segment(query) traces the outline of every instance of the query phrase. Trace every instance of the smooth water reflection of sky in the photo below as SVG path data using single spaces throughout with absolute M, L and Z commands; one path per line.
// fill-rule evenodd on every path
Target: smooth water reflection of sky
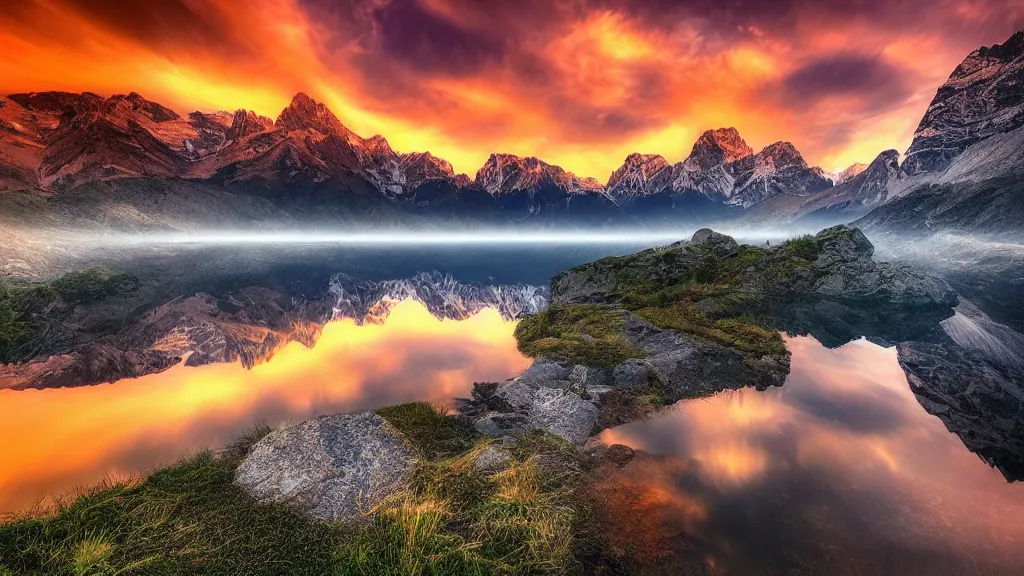
M 829 351 L 810 337 L 787 338 L 793 369 L 785 385 L 761 392 L 745 389 L 680 403 L 657 417 L 603 432 L 605 442 L 625 444 L 648 451 L 625 467 L 600 472 L 593 494 L 604 496 L 608 527 L 624 548 L 632 547 L 659 573 L 679 573 L 697 557 L 702 570 L 710 566 L 734 574 L 1024 574 L 1024 483 L 1010 484 L 946 430 L 940 419 L 926 413 L 912 394 L 893 350 L 859 340 Z M 312 350 L 294 343 L 277 352 L 270 361 L 248 370 L 237 364 L 184 367 L 116 384 L 54 390 L 0 391 L 0 436 L 8 440 L 0 454 L 0 512 L 18 510 L 40 499 L 113 476 L 131 476 L 203 447 L 219 447 L 255 422 L 294 423 L 319 414 L 368 409 L 409 400 L 446 400 L 467 394 L 473 381 L 500 380 L 519 373 L 530 362 L 517 352 L 512 324 L 488 309 L 462 322 L 437 320 L 415 301 L 398 303 L 384 325 L 357 326 L 350 319 L 328 324 Z
M 881 348 L 862 339 L 830 351 L 808 336 L 786 339 L 793 354 L 792 371 L 785 385 L 762 392 L 750 389 L 722 393 L 710 398 L 683 402 L 657 418 L 605 431 L 603 440 L 649 451 L 655 456 L 639 458 L 604 481 L 598 491 L 640 494 L 627 506 L 636 509 L 636 500 L 654 509 L 616 527 L 621 538 L 646 542 L 644 553 L 664 564 L 679 556 L 681 548 L 704 555 L 709 564 L 741 573 L 785 573 L 802 567 L 812 573 L 849 574 L 1024 574 L 1024 483 L 1008 484 L 999 473 L 966 449 L 938 418 L 927 414 L 914 397 L 898 364 L 895 348 Z M 611 510 L 626 506 L 612 497 Z
M 106 385 L 48 390 L 0 391 L 0 437 L 5 439 L 0 455 L 0 513 L 19 510 L 45 497 L 98 483 L 106 476 L 127 477 L 175 460 L 184 454 L 206 447 L 219 447 L 257 422 L 273 425 L 299 422 L 320 414 L 355 411 L 415 400 L 445 401 L 467 395 L 474 381 L 502 380 L 520 373 L 529 363 L 516 349 L 513 323 L 504 321 L 496 310 L 486 309 L 464 321 L 437 320 L 422 305 L 410 300 L 394 306 L 385 324 L 357 326 L 351 319 L 329 323 L 312 350 L 293 342 L 277 352 L 271 360 L 247 370 L 237 363 L 189 367 L 178 365 L 164 372 Z

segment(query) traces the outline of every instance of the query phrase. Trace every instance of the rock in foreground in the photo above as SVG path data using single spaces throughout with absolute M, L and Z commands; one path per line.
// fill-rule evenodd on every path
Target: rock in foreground
M 374 412 L 325 416 L 273 432 L 255 444 L 236 472 L 236 483 L 259 501 L 287 503 L 313 518 L 347 522 L 360 522 L 372 508 L 396 490 L 407 478 L 414 462 L 414 454 L 403 435 Z

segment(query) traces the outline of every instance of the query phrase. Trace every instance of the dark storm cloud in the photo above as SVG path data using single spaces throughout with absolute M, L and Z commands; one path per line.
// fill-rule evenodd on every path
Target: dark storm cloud
M 863 105 L 873 107 L 899 104 L 913 93 L 914 87 L 906 72 L 887 62 L 878 56 L 839 53 L 826 56 L 806 63 L 781 80 L 778 85 L 784 105 L 788 103 L 795 107 L 800 107 L 829 96 L 853 96 L 862 100 Z
M 435 72 L 459 74 L 470 74 L 478 72 L 486 63 L 500 60 L 504 53 L 504 41 L 497 35 L 465 29 L 425 9 L 414 0 L 394 0 L 375 11 L 374 16 L 378 25 L 381 54 L 383 58 L 393 58 L 426 73 Z

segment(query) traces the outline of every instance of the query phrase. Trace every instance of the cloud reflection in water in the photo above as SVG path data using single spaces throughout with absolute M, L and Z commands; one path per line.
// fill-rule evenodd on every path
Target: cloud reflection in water
M 622 492 L 659 494 L 662 501 L 684 503 L 673 515 L 664 511 L 644 521 L 633 519 L 613 528 L 619 538 L 662 539 L 641 555 L 661 550 L 659 565 L 692 563 L 695 557 L 731 572 L 779 574 L 798 568 L 828 574 L 1024 574 L 1024 484 L 1007 484 L 1000 474 L 971 452 L 915 399 L 899 366 L 894 348 L 881 348 L 861 339 L 831 351 L 807 336 L 786 340 L 793 353 L 792 372 L 784 386 L 761 392 L 751 389 L 728 392 L 706 399 L 683 402 L 656 419 L 622 426 L 604 433 L 605 442 L 625 444 L 651 453 L 612 473 L 601 483 Z M 642 524 L 643 534 L 627 534 Z M 611 509 L 622 504 L 612 498 Z
M 196 367 L 175 366 L 165 372 L 105 385 L 50 390 L 0 391 L 0 435 L 6 445 L 0 452 L 0 512 L 19 509 L 49 495 L 62 494 L 76 486 L 95 484 L 107 474 L 118 478 L 170 462 L 197 448 L 220 446 L 258 421 L 273 425 L 298 422 L 319 414 L 361 410 L 414 400 L 446 401 L 467 394 L 473 381 L 508 379 L 525 368 L 529 361 L 518 353 L 513 335 L 515 324 L 503 321 L 496 310 L 486 309 L 462 322 L 437 320 L 415 301 L 397 303 L 385 324 L 357 326 L 350 319 L 329 323 L 312 350 L 293 342 L 277 352 L 271 361 L 246 371 L 240 364 L 219 364 Z

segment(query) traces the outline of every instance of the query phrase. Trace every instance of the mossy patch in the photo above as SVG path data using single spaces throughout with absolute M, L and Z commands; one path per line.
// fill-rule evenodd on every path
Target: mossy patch
M 525 317 L 516 328 L 515 333 L 520 351 L 531 357 L 547 357 L 596 366 L 612 367 L 629 358 L 643 358 L 644 351 L 630 343 L 625 333 L 626 314 L 617 307 L 592 304 L 553 306 L 540 313 Z
M 433 459 L 453 456 L 467 451 L 480 439 L 480 435 L 468 419 L 449 415 L 445 406 L 421 402 L 412 402 L 378 409 L 377 413 L 405 435 L 422 458 Z
M 762 327 L 757 319 L 748 314 L 733 318 L 712 319 L 692 301 L 679 301 L 672 305 L 660 307 L 649 307 L 636 310 L 636 314 L 660 327 L 675 330 L 679 332 L 696 335 L 745 353 L 763 355 L 784 354 L 786 350 L 784 342 L 778 332 Z

